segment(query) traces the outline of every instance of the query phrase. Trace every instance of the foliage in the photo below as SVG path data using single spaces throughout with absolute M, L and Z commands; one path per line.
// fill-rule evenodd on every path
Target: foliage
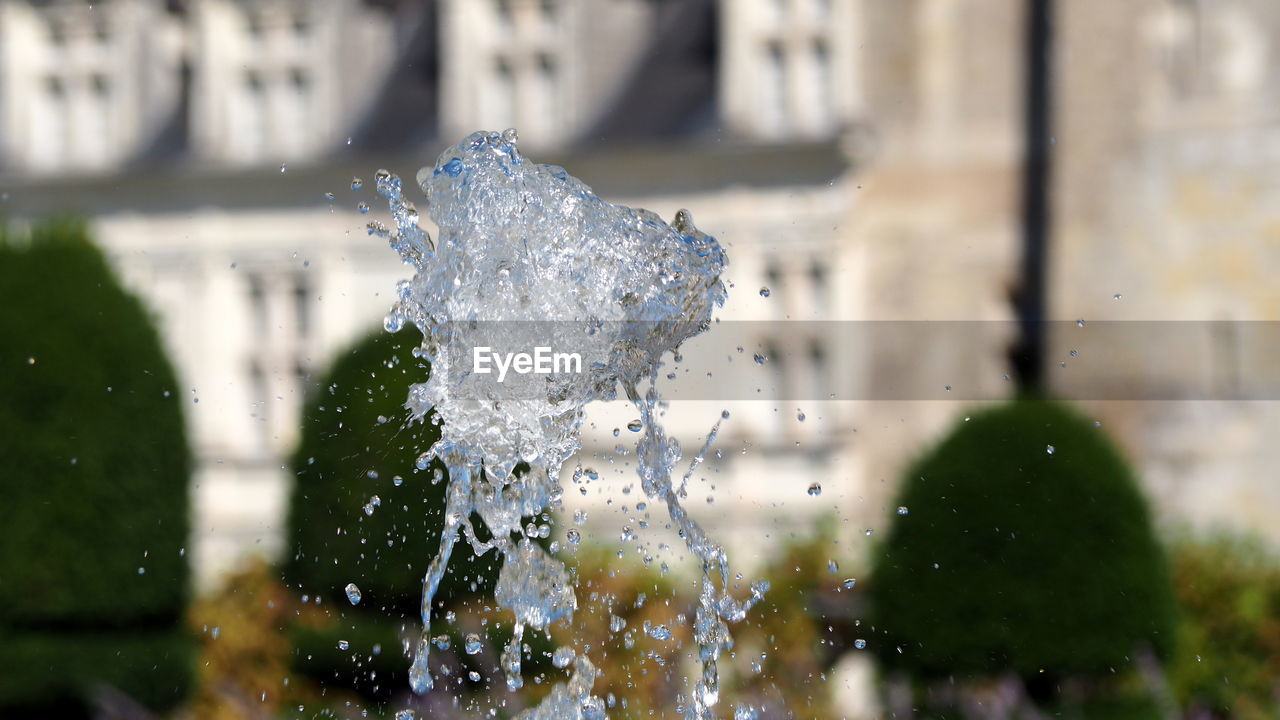
M 1171 666 L 1171 680 L 1178 703 L 1196 713 L 1209 712 L 1214 716 L 1258 720 L 1280 718 L 1280 559 L 1258 541 L 1220 536 L 1203 543 L 1184 540 L 1173 545 L 1173 573 L 1179 603 L 1181 639 L 1178 656 Z
M 687 692 L 685 677 L 688 667 L 681 664 L 694 644 L 690 624 L 677 617 L 682 613 L 691 623 L 697 587 L 679 582 L 667 572 L 656 570 L 632 556 L 621 556 L 602 548 L 580 547 L 568 559 L 576 579 L 579 610 L 575 614 L 572 628 L 554 626 L 552 636 L 559 644 L 591 649 L 588 656 L 603 675 L 596 680 L 593 692 L 600 697 L 613 697 L 617 703 L 609 712 L 611 718 L 675 717 L 676 694 Z M 665 625 L 671 633 L 670 639 L 654 639 L 645 629 Z
M 1175 628 L 1173 598 L 1166 561 L 1152 531 L 1148 510 L 1130 469 L 1103 432 L 1058 402 L 1025 398 L 968 418 L 908 471 L 897 503 L 908 514 L 897 514 L 882 548 L 875 553 L 870 594 L 876 635 L 870 646 L 886 669 L 920 680 L 1017 675 L 1043 701 L 1063 678 L 1101 678 L 1133 665 L 1134 652 L 1145 648 L 1161 659 L 1172 651 Z
M 200 636 L 199 681 L 192 703 L 193 714 L 204 720 L 231 720 L 278 717 L 285 707 L 301 697 L 308 698 L 317 694 L 289 675 L 289 663 L 292 646 L 286 627 L 290 619 L 301 611 L 298 603 L 285 589 L 275 568 L 261 560 L 252 560 L 246 567 L 228 577 L 220 590 L 196 599 L 189 612 L 189 626 Z
M 757 707 L 774 709 L 774 714 L 792 717 L 839 717 L 826 677 L 843 654 L 854 650 L 854 642 L 861 634 L 858 618 L 860 600 L 858 587 L 843 587 L 850 563 L 841 561 L 832 523 L 824 522 L 812 537 L 792 541 L 759 574 L 771 586 L 764 599 L 752 609 L 743 623 L 732 628 L 738 655 L 747 660 L 745 669 L 740 662 L 734 696 Z
M 0 548 L 0 574 L 7 590 L 0 617 L 0 708 L 19 705 L 34 713 L 45 703 L 68 703 L 82 713 L 91 685 L 108 683 L 157 709 L 171 705 L 184 695 L 190 673 L 188 644 L 179 629 L 189 575 L 182 549 L 187 540 L 189 457 L 175 376 L 142 303 L 123 289 L 80 222 L 62 219 L 36 225 L 28 238 L 0 237 L 0 403 Z

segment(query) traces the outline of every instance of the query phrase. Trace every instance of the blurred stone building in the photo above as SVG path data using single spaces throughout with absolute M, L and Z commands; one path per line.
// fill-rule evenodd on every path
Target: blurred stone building
M 744 385 L 672 407 L 673 432 L 695 448 L 723 407 L 734 409 L 707 468 L 714 505 L 694 510 L 753 562 L 768 538 L 810 530 L 815 518 L 834 511 L 847 544 L 882 522 L 894 479 L 910 458 L 975 399 L 1008 397 L 1009 294 L 1017 280 L 1024 34 L 1021 2 L 928 0 L 318 0 L 0 0 L 0 164 L 8 214 L 27 218 L 63 209 L 85 213 L 127 280 L 155 309 L 184 382 L 197 458 L 195 560 L 206 585 L 248 551 L 278 555 L 289 479 L 285 459 L 296 441 L 302 394 L 339 348 L 377 327 L 403 269 L 384 245 L 366 236 L 358 202 L 379 206 L 370 188 L 351 188 L 382 166 L 407 177 L 469 131 L 515 126 L 532 157 L 564 165 L 608 199 L 651 208 L 667 218 L 684 206 L 729 248 L 733 292 L 721 318 L 749 337 L 717 383 Z M 1265 0 L 1075 0 L 1058 4 L 1050 314 L 1058 320 L 1275 320 L 1280 310 L 1280 115 L 1280 9 Z M 1188 350 L 1190 372 L 1223 391 L 1198 401 L 1119 402 L 1097 392 L 1087 407 L 1118 435 L 1171 522 L 1223 523 L 1273 532 L 1280 505 L 1272 431 L 1280 424 L 1275 402 L 1250 402 L 1239 381 L 1273 367 L 1274 357 L 1220 332 Z M 631 482 L 609 430 L 629 420 L 625 408 L 601 408 L 583 453 L 621 488 Z M 944 341 L 908 329 L 920 321 L 982 322 L 989 334 Z M 1061 385 L 1072 337 L 1052 338 L 1050 384 Z M 867 343 L 863 320 L 904 329 L 902 342 Z M 598 490 L 580 501 L 627 522 Z M 1147 367 L 1120 368 L 1125 383 L 1148 383 Z M 702 337 L 695 348 L 726 349 Z

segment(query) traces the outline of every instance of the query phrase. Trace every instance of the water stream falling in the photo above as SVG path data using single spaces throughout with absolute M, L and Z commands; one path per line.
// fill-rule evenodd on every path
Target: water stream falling
M 412 689 L 421 695 L 433 687 L 429 665 L 433 600 L 455 543 L 463 539 L 479 554 L 494 552 L 503 556 L 494 601 L 514 615 L 514 636 L 500 657 L 508 688 L 520 688 L 523 631 L 571 620 L 578 603 L 566 566 L 533 540 L 541 529 L 522 520 L 545 512 L 561 498 L 561 467 L 579 448 L 586 404 L 618 399 L 618 391 L 639 410 L 642 428 L 635 451 L 644 494 L 665 503 L 675 529 L 701 564 L 702 575 L 693 628 L 701 671 L 684 711 L 687 718 L 709 720 L 719 699 L 718 659 L 730 642 L 728 623 L 740 621 L 768 587 L 757 582 L 743 601 L 732 596 L 728 557 L 683 508 L 673 477 L 682 452 L 659 424 L 658 371 L 662 357 L 711 325 L 712 311 L 723 303 L 725 255 L 715 239 L 697 230 L 688 211 L 679 211 L 670 225 L 651 212 L 605 202 L 562 168 L 532 163 L 518 152 L 515 131 L 501 133 L 476 132 L 446 151 L 416 177 L 440 232 L 435 242 L 419 226 L 419 211 L 404 197 L 401 179 L 383 170 L 376 175 L 377 191 L 389 201 L 395 227 L 370 223 L 370 232 L 387 239 L 416 274 L 397 286 L 398 299 L 385 321 L 388 331 L 412 322 L 425 337 L 417 353 L 431 364 L 430 377 L 412 388 L 406 405 L 415 421 L 441 423 L 441 439 L 419 458 L 420 468 L 438 457 L 449 470 L 443 535 L 423 581 L 422 626 L 409 673 Z M 598 671 L 577 648 L 559 648 L 557 666 L 573 665 L 570 677 L 521 719 L 605 718 L 605 702 L 591 693 Z M 537 346 L 581 355 L 581 366 L 543 374 L 513 374 L 500 381 L 473 365 L 475 347 L 525 352 Z M 682 478 L 687 481 L 714 440 L 718 423 Z M 482 542 L 471 521 L 473 513 L 481 518 L 493 539 Z

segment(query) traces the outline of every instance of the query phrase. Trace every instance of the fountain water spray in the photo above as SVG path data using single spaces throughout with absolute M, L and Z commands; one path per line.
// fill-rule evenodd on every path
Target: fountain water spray
M 605 202 L 561 167 L 531 163 L 518 152 L 515 131 L 501 133 L 476 132 L 446 151 L 417 177 L 440 233 L 435 243 L 418 225 L 419 211 L 403 196 L 401 179 L 383 170 L 377 174 L 377 191 L 389 200 L 395 228 L 370 223 L 370 233 L 385 237 L 417 274 L 397 285 L 398 299 L 384 322 L 390 332 L 411 321 L 424 335 L 416 354 L 430 363 L 430 377 L 412 388 L 406 405 L 414 421 L 441 423 L 441 439 L 418 458 L 420 468 L 439 457 L 449 472 L 443 535 L 423 582 L 422 631 L 414 650 L 409 683 L 421 695 L 434 684 L 428 667 L 432 602 L 455 542 L 462 537 L 479 554 L 494 551 L 503 557 L 494 600 L 514 615 L 514 637 L 501 655 L 508 688 L 519 688 L 523 629 L 544 630 L 556 620 L 570 620 L 578 604 L 566 566 L 531 539 L 539 527 L 521 525 L 523 518 L 543 513 L 561 497 L 559 478 L 563 464 L 579 449 L 584 407 L 592 401 L 617 399 L 619 390 L 639 409 L 644 430 L 635 448 L 642 487 L 648 497 L 663 500 L 675 527 L 704 571 L 693 625 L 701 671 L 685 716 L 708 720 L 719 698 L 717 660 L 730 641 L 727 623 L 739 621 L 768 588 L 754 584 L 743 602 L 730 595 L 730 567 L 724 552 L 686 513 L 671 477 L 682 453 L 658 422 L 657 374 L 662 356 L 710 326 L 712 312 L 726 297 L 721 275 L 727 260 L 716 239 L 699 231 L 685 210 L 669 225 L 651 212 Z M 473 348 L 518 350 L 536 346 L 572 351 L 583 359 L 577 370 L 515 375 L 502 382 L 470 365 Z M 604 702 L 590 693 L 598 672 L 584 654 L 574 651 L 573 676 L 520 718 L 604 718 Z M 470 519 L 476 513 L 493 539 L 481 542 Z M 687 480 L 715 438 L 714 429 L 683 479 Z

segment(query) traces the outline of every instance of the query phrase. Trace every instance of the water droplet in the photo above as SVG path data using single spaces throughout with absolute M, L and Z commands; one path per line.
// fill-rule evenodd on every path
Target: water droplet
M 1046 450 L 1047 454 L 1051 455 L 1055 455 L 1056 449 L 1052 444 L 1046 446 Z
M 1077 350 L 1073 349 L 1072 348 L 1069 353 L 1071 357 L 1078 357 L 1079 354 Z
M 909 514 L 909 509 L 905 506 L 899 506 L 896 511 L 898 515 L 902 516 Z
M 569 529 L 567 533 L 567 539 L 570 544 L 574 545 L 578 545 L 581 541 L 581 534 L 578 530 L 574 529 Z
M 565 668 L 572 662 L 576 655 L 575 650 L 569 646 L 561 646 L 555 650 L 552 656 L 552 662 L 555 667 L 560 668 Z
M 448 650 L 451 645 L 451 641 L 449 636 L 445 634 L 441 634 L 432 639 L 432 641 L 436 646 L 438 648 L 443 651 Z
M 762 286 L 759 292 L 760 296 L 766 298 L 770 296 L 771 292 L 768 287 Z
M 1076 322 L 1077 326 L 1082 328 L 1086 326 L 1086 321 L 1083 319 L 1078 319 Z
M 326 192 L 325 191 L 324 196 L 326 200 L 332 201 L 336 198 L 335 197 L 334 193 L 330 192 Z
M 280 167 L 280 171 L 282 174 L 286 172 L 287 172 L 287 165 L 288 164 L 282 163 Z
M 469 633 L 465 636 L 464 649 L 467 655 L 475 655 L 481 652 L 482 646 L 479 636 L 475 633 Z
M 829 559 L 827 567 L 829 573 L 834 574 L 838 572 L 839 568 L 837 561 L 833 559 Z
M 627 429 L 633 432 L 639 432 L 643 428 L 643 424 L 640 419 L 636 419 L 631 421 L 627 424 Z
M 816 496 L 821 494 L 822 490 L 820 483 L 814 482 L 808 488 L 807 493 L 811 496 Z
M 401 486 L 404 482 L 403 477 L 399 475 L 395 475 L 392 479 L 393 485 L 397 487 Z
M 368 203 L 361 201 L 357 206 L 358 211 L 362 214 L 367 214 L 370 210 Z
M 1122 300 L 1122 294 L 1118 293 L 1117 293 L 1113 295 L 1113 300 L 1117 301 Z
M 395 720 L 415 720 L 415 714 L 413 710 L 403 709 L 396 712 L 395 716 Z M 348 138 L 348 144 L 350 144 L 350 138 Z
M 671 637 L 671 633 L 668 627 L 664 625 L 657 625 L 649 627 L 648 631 L 648 635 L 653 638 L 659 640 L 669 640 Z
M 356 177 L 351 180 L 350 186 L 352 190 L 360 190 L 363 186 L 364 182 L 360 177 Z
M 842 584 L 843 588 L 848 589 L 853 589 L 857 583 L 856 578 L 849 577 L 845 579 Z
M 797 407 L 797 412 L 796 417 L 799 422 L 803 422 L 806 420 L 806 416 L 804 412 Z
M 867 642 L 863 639 L 860 638 L 855 640 L 854 645 L 855 648 L 861 650 L 866 648 Z
M 758 364 L 762 365 L 767 362 L 767 357 L 760 353 L 755 353 L 753 356 L 753 360 Z
M 33 356 L 29 357 L 28 357 L 27 361 L 28 365 L 34 365 L 36 362 L 36 358 Z
M 468 679 L 474 682 L 478 682 L 481 677 L 478 672 L 472 670 L 468 672 Z
M 137 574 L 141 575 L 145 574 L 145 568 L 140 566 L 137 570 Z
M 344 651 L 349 649 L 350 645 L 347 640 L 339 640 L 337 644 L 337 648 Z
M 349 601 L 353 606 L 358 605 L 362 598 L 361 590 L 353 583 L 348 583 L 345 588 L 345 592 Z

